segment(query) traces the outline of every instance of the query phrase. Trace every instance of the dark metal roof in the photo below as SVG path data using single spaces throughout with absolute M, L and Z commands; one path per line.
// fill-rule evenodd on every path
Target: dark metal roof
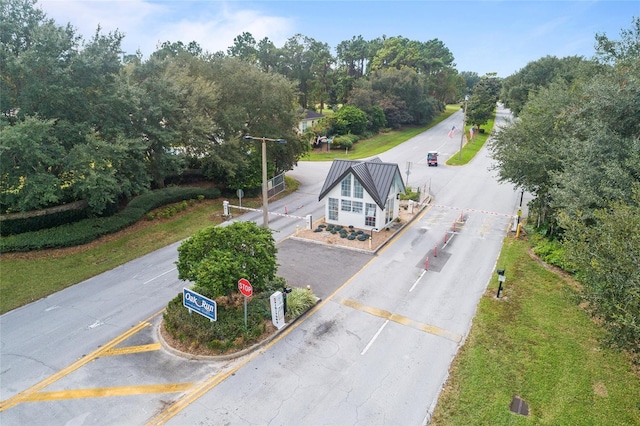
M 393 163 L 384 163 L 377 157 L 367 161 L 353 160 L 334 160 L 332 164 L 319 196 L 319 200 L 325 197 L 347 174 L 351 173 L 359 182 L 380 208 L 384 209 L 386 200 L 389 194 L 394 179 L 397 173 L 404 191 L 404 184 L 397 164 Z
M 308 110 L 306 109 L 302 111 L 303 118 L 302 116 L 303 121 L 304 120 L 311 119 L 316 119 L 324 117 L 324 115 L 313 110 Z

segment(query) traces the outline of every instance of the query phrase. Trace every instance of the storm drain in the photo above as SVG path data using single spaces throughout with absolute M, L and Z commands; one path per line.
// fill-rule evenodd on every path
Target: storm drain
M 528 416 L 529 412 L 529 408 L 527 403 L 524 400 L 517 396 L 514 396 L 510 405 L 510 411 L 521 415 Z

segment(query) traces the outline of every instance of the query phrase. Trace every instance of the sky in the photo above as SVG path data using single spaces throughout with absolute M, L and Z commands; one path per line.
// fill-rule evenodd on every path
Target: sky
M 593 57 L 596 33 L 606 34 L 610 40 L 620 39 L 621 30 L 632 30 L 632 19 L 640 16 L 640 0 L 575 0 L 540 1 L 508 0 L 445 1 L 425 0 L 395 1 L 388 0 L 348 1 L 293 0 L 286 1 L 202 0 L 38 0 L 37 6 L 60 25 L 70 23 L 85 40 L 90 40 L 99 25 L 104 34 L 117 30 L 125 35 L 121 46 L 128 55 L 141 51 L 145 59 L 163 42 L 197 42 L 208 52 L 227 51 L 236 36 L 249 31 L 257 41 L 267 37 L 279 48 L 291 37 L 300 34 L 328 44 L 333 53 L 340 42 L 361 36 L 366 40 L 398 36 L 424 42 L 435 39 L 441 40 L 454 56 L 456 70 L 475 72 L 481 76 L 492 72 L 504 78 L 517 72 L 529 63 L 549 55 L 559 57 L 574 56 Z

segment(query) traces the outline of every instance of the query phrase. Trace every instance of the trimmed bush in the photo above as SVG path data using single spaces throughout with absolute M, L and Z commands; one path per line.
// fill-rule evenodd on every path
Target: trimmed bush
M 11 252 L 20 252 L 53 248 L 71 247 L 88 243 L 104 235 L 116 232 L 135 223 L 146 215 L 149 211 L 167 204 L 183 201 L 187 199 L 194 198 L 201 200 L 205 198 L 214 199 L 220 196 L 219 190 L 215 188 L 210 189 L 196 188 L 182 188 L 174 187 L 146 193 L 135 198 L 121 211 L 112 216 L 86 219 L 52 228 L 19 234 L 0 238 L 0 253 Z
M 76 222 L 89 217 L 89 210 L 86 202 L 77 202 L 42 210 L 26 212 L 22 214 L 12 214 L 0 216 L 0 235 L 5 236 L 51 228 L 70 223 Z

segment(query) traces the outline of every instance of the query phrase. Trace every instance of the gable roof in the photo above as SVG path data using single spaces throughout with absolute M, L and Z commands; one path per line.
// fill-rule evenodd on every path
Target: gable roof
M 305 109 L 301 112 L 302 117 L 301 120 L 309 120 L 318 119 L 324 117 L 324 115 L 313 110 Z
M 400 177 L 400 181 L 404 191 L 404 184 L 397 164 L 393 163 L 384 163 L 377 157 L 367 161 L 351 160 L 342 160 L 338 159 L 334 160 L 319 195 L 319 201 L 323 198 L 349 173 L 353 174 L 367 192 L 381 209 L 384 209 L 386 200 L 388 196 L 396 174 Z

